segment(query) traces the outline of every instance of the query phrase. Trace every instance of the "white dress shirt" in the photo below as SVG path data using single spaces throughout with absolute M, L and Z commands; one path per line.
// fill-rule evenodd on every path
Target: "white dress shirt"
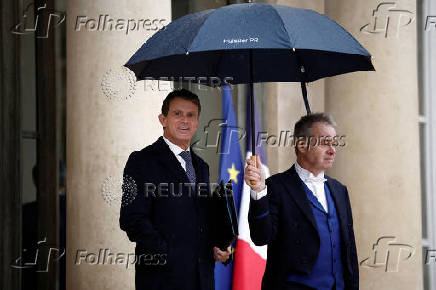
M 328 209 L 326 197 L 324 185 L 324 183 L 327 179 L 324 178 L 324 172 L 320 172 L 317 176 L 314 176 L 313 173 L 303 168 L 302 168 L 296 161 L 295 166 L 296 171 L 300 178 L 307 186 L 312 192 L 318 200 L 326 212 L 328 212 Z
M 324 177 L 324 171 L 315 176 L 309 171 L 303 168 L 296 162 L 295 164 L 295 169 L 297 173 L 300 178 L 307 186 L 313 193 L 326 212 L 328 212 L 328 208 L 327 203 L 324 186 L 324 182 L 327 180 Z M 257 200 L 267 195 L 267 186 L 265 189 L 260 192 L 256 194 L 256 192 L 250 189 L 250 194 L 252 199 Z
M 185 151 L 180 147 L 177 145 L 173 143 L 163 136 L 164 141 L 166 142 L 170 149 L 174 154 L 177 159 L 180 163 L 183 169 L 186 171 L 186 163 L 184 159 L 179 155 L 182 151 Z M 186 151 L 190 151 L 190 147 L 188 147 L 188 149 Z
M 267 195 L 267 187 L 265 184 L 265 188 L 261 191 L 258 193 L 257 193 L 254 191 L 250 189 L 250 194 L 252 199 L 254 200 L 258 200 Z

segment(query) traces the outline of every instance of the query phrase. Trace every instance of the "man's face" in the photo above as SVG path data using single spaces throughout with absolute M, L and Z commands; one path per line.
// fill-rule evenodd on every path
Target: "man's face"
M 325 171 L 328 168 L 332 167 L 334 160 L 336 152 L 334 144 L 334 138 L 336 134 L 335 128 L 323 122 L 317 122 L 312 124 L 311 132 L 310 145 L 308 149 L 307 144 L 303 146 L 299 147 L 302 160 L 306 165 L 310 171 L 315 172 Z
M 170 101 L 169 110 L 167 116 L 160 114 L 159 117 L 160 122 L 164 128 L 164 136 L 173 143 L 185 149 L 189 147 L 191 139 L 198 127 L 199 123 L 199 117 L 198 108 L 196 104 L 191 101 L 178 97 L 176 97 Z

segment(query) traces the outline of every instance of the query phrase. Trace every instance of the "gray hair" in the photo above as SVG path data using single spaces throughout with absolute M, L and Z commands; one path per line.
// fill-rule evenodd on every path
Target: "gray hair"
M 297 138 L 297 140 L 302 137 L 306 138 L 306 139 L 310 137 L 313 124 L 318 122 L 326 124 L 336 128 L 337 126 L 336 122 L 330 114 L 322 112 L 318 113 L 312 113 L 308 115 L 302 116 L 299 121 L 295 123 L 294 130 L 294 138 Z M 296 145 L 295 147 L 295 153 L 299 152 L 298 151 Z

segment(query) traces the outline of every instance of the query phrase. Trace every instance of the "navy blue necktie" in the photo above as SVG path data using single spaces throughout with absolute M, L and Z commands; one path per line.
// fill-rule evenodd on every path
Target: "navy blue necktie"
M 191 183 L 195 183 L 196 179 L 195 171 L 193 166 L 191 156 L 190 151 L 182 151 L 179 155 L 183 158 L 186 164 L 186 173 Z

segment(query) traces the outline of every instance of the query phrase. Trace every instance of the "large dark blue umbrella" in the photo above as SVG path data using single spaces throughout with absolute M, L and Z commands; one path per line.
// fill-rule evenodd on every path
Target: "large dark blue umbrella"
M 231 84 L 250 83 L 250 94 L 253 99 L 253 82 L 301 82 L 302 91 L 307 113 L 310 113 L 305 83 L 322 78 L 355 71 L 365 71 L 374 70 L 369 53 L 356 39 L 337 23 L 327 17 L 312 10 L 261 3 L 244 3 L 231 5 L 187 15 L 175 20 L 153 35 L 129 60 L 125 65 L 134 72 L 138 80 L 150 78 L 175 77 L 216 77 L 222 80 L 229 77 L 233 78 Z M 254 155 L 255 141 L 252 141 Z

